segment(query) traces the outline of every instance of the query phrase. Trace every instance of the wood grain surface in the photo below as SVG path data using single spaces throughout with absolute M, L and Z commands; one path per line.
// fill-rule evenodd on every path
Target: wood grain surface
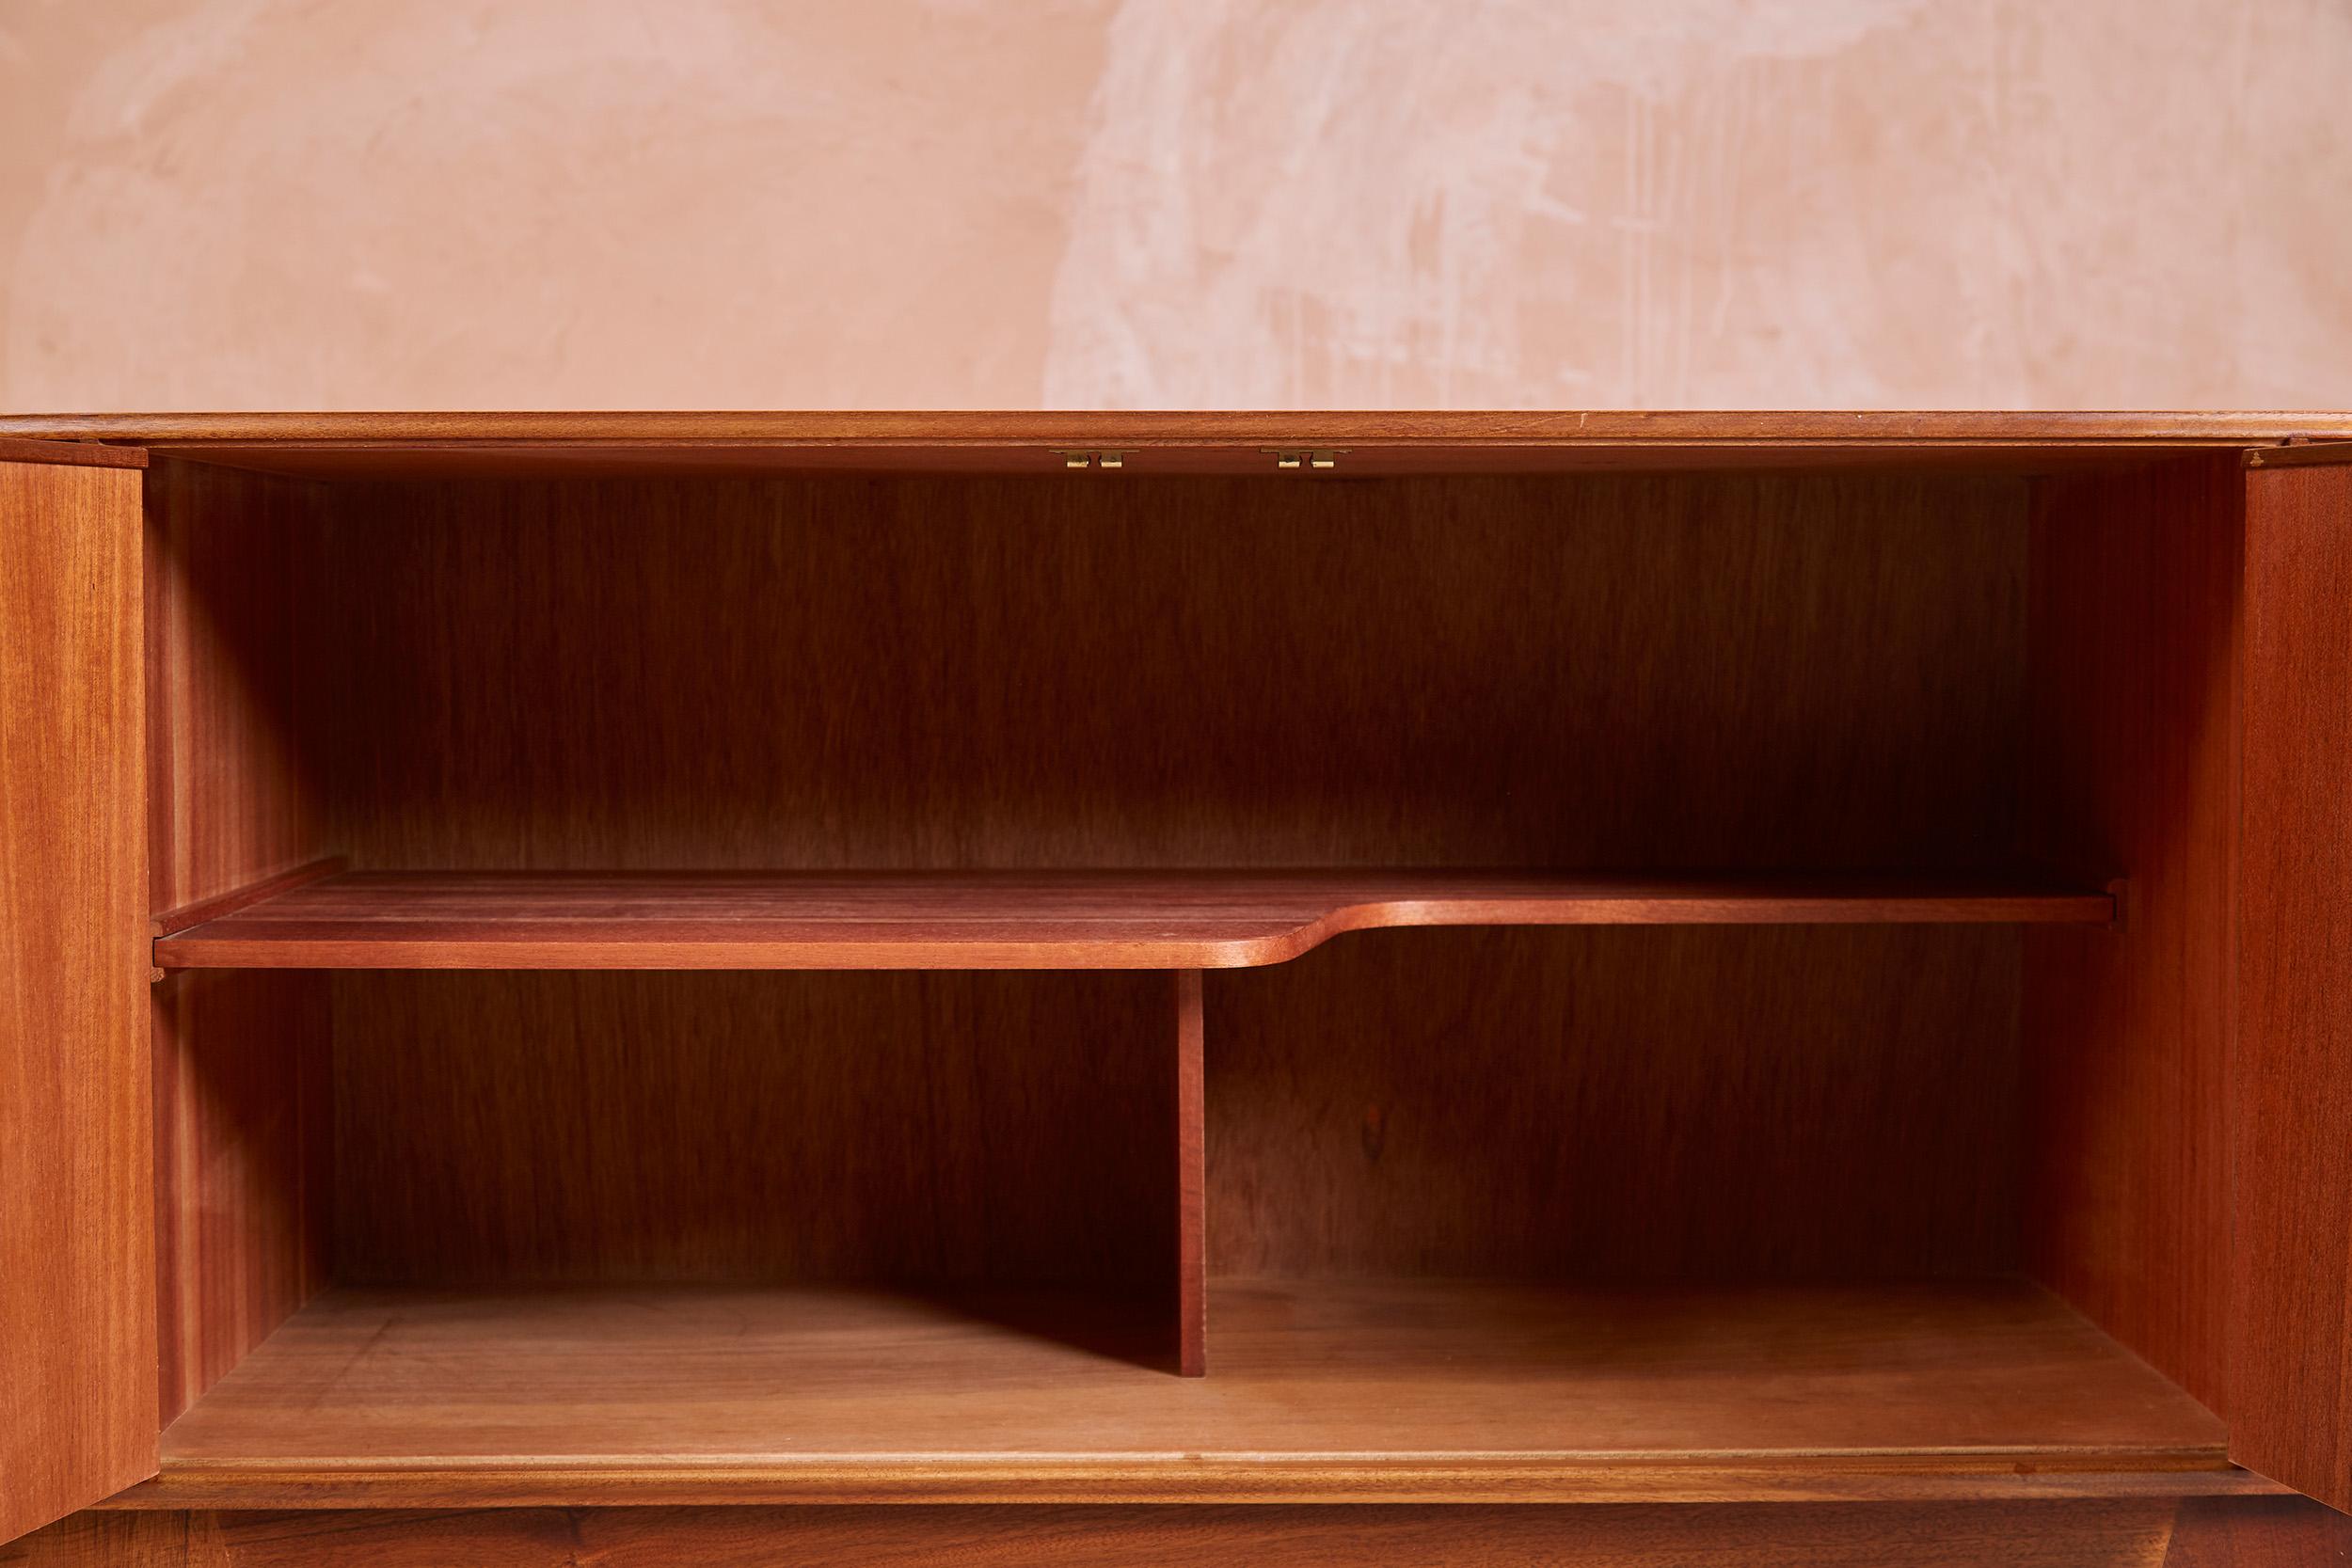
M 2352 880 L 2352 467 L 2311 467 L 2248 475 L 2239 1029 L 2233 1076 L 2236 1148 L 2231 1392 L 2232 1451 L 2243 1464 L 2340 1508 L 2352 1508 L 2352 919 L 2343 895 Z
M 1245 967 L 1286 961 L 1348 930 L 1436 926 L 2112 923 L 2111 895 L 2029 880 L 1880 877 L 1673 878 L 1368 869 L 1281 872 L 834 873 L 367 873 L 311 878 L 215 914 L 209 909 L 154 944 L 161 968 L 524 969 L 1044 969 Z
M 819 1279 L 1073 1284 L 1157 1302 L 1160 1323 L 1172 1322 L 1177 1200 L 1168 980 L 1155 974 L 604 974 L 558 972 L 524 974 L 352 974 L 333 976 L 337 1277 L 385 1283 Z
M 168 937 L 217 920 L 280 895 L 343 871 L 347 863 L 342 857 L 325 857 L 199 901 L 158 912 L 150 923 L 151 931 L 158 938 Z
M 2024 636 L 2025 487 L 1984 479 L 1442 481 L 1310 486 L 1171 481 L 1111 489 L 1022 482 L 391 485 L 333 492 L 316 705 L 297 710 L 294 750 L 329 804 L 320 844 L 383 869 L 1622 865 L 1985 877 L 2012 854 Z M 2016 1265 L 2014 935 L 1924 930 L 1902 937 L 1616 941 L 1426 932 L 1210 1000 L 1234 1094 L 1209 1085 L 1211 1251 L 1243 1268 L 1731 1276 L 1971 1272 Z M 427 1280 L 437 1266 L 619 1280 L 640 1257 L 673 1277 L 967 1272 L 928 1243 L 886 1238 L 883 1198 L 972 1160 L 924 1156 L 904 1108 L 968 1128 L 990 1078 L 863 1066 L 862 1038 L 911 1042 L 1003 1073 L 1129 1070 L 1101 1041 L 1159 1027 L 1124 1001 L 1114 1022 L 1060 993 L 998 1037 L 961 1002 L 863 1020 L 843 1001 L 788 1101 L 860 1107 L 807 1132 L 809 1179 L 850 1182 L 847 1228 L 829 1241 L 778 1242 L 801 1179 L 740 1103 L 787 1037 L 723 1010 L 778 1005 L 744 980 L 572 991 L 485 976 L 477 991 L 337 980 L 346 1134 L 339 1211 L 355 1268 Z M 659 1105 L 739 1148 L 758 1206 L 732 1207 L 653 1121 Z M 1838 1137 L 1785 1137 L 1722 1093 L 1727 1083 Z M 1011 1120 L 1045 1148 L 1073 1148 L 1057 1096 Z M 630 1034 L 675 1053 L 736 1041 L 674 1081 Z M 705 1216 L 675 1246 L 655 1241 L 662 1200 Z M 1059 1243 L 1089 1256 L 1102 1221 L 1063 1222 Z M 580 1069 L 604 1087 L 592 1098 L 543 1086 Z M 1164 1177 L 1102 1179 L 1145 1202 Z M 498 1196 L 533 1166 L 571 1173 Z M 614 1208 L 602 1223 L 567 1196 L 595 1192 Z M 904 1152 L 861 1166 L 855 1142 Z
M 1177 1197 L 1175 1290 L 1179 1371 L 1185 1376 L 1205 1376 L 1208 1295 L 1205 1210 L 1204 989 L 1202 973 L 1187 969 L 1173 975 L 1174 1023 L 1174 1147 Z
M 2352 436 L 2352 414 L 2264 411 L 1222 411 L 1218 412 L 825 411 L 642 411 L 47 414 L 0 417 L 0 436 L 161 443 L 590 443 L 618 445 L 730 442 L 866 443 L 927 447 L 986 445 L 1090 448 L 1167 443 L 1307 446 L 1368 442 L 1431 444 L 1841 444 L 2229 446 Z
M 2243 1499 L 2188 1498 L 2180 1503 L 2163 1568 L 2338 1568 L 2352 1558 L 2352 1518 L 2302 1497 Z
M 317 622 L 326 553 L 321 486 L 159 457 L 146 475 L 144 526 L 151 931 L 219 911 L 321 855 L 326 806 L 310 744 L 323 652 Z M 167 1422 L 257 1343 L 326 1278 L 331 1243 L 329 999 L 324 976 L 226 975 L 177 976 L 153 989 L 151 1031 L 154 1075 L 161 1409 Z
M 162 458 L 146 476 L 145 578 L 151 882 L 155 911 L 201 905 L 326 854 L 322 781 L 314 735 L 322 705 L 313 683 L 326 667 L 318 625 L 325 545 L 319 486 Z
M 142 468 L 148 465 L 148 454 L 139 447 L 61 440 L 0 436 L 0 462 L 115 467 Z
M 151 1117 L 149 1069 L 140 610 L 139 473 L 134 468 L 0 462 L 0 1541 L 18 1535 L 153 1472 L 157 1432 Z
M 155 1196 L 161 1417 L 168 1423 L 326 1282 L 332 1257 L 331 1072 L 328 977 L 311 974 L 178 974 L 152 988 L 151 1037 L 154 1078 Z
M 1466 930 L 1365 934 L 1280 968 L 1218 976 L 1206 996 L 1206 1249 L 1220 1270 L 1282 1274 L 1458 1274 L 1671 1280 L 1981 1275 L 2018 1267 L 2017 933 L 1982 927 Z M 338 1271 L 355 1281 L 937 1278 L 1165 1281 L 1178 1243 L 1155 1216 L 1170 1212 L 1166 981 L 1143 974 L 385 974 L 334 975 Z
M 2026 932 L 2024 1037 L 2027 1260 L 2037 1276 L 2217 1411 L 2227 1405 L 2231 1049 L 2235 1027 L 2239 578 L 2243 479 L 2234 462 L 2207 456 L 2169 462 L 2130 476 L 2051 482 L 2037 498 L 2032 558 L 2023 846 L 2029 863 L 2090 882 L 2129 874 L 2121 931 Z
M 384 485 L 334 493 L 316 705 L 298 709 L 294 749 L 328 805 L 320 845 L 383 870 L 1577 865 L 1984 877 L 2013 854 L 2023 659 L 2026 488 L 1974 479 L 1440 481 L 1303 486 L 1178 480 L 1110 489 L 1017 481 Z M 1214 1047 L 1247 1090 L 1209 1089 L 1211 1251 L 1243 1268 L 1682 1275 L 1963 1273 L 2016 1265 L 2014 934 L 1924 929 L 1902 937 L 1623 941 L 1425 932 L 1212 998 Z M 637 1257 L 680 1276 L 961 1273 L 926 1241 L 887 1239 L 882 1204 L 974 1157 L 925 1158 L 906 1106 L 965 1128 L 989 1079 L 861 1066 L 861 1040 L 908 1041 L 1003 1072 L 1122 1072 L 1158 1047 L 1105 1054 L 1100 1040 L 1161 1037 L 1133 1001 L 1106 1021 L 1061 992 L 1000 1039 L 961 1002 L 863 1020 L 846 1000 L 807 1054 L 806 1103 L 856 1107 L 811 1131 L 808 1178 L 850 1182 L 843 1233 L 788 1244 L 792 1164 L 739 1103 L 785 1037 L 723 1010 L 777 1005 L 742 978 L 579 991 L 484 976 L 480 991 L 338 979 L 342 1122 L 381 1124 L 340 1162 L 340 1220 L 357 1268 L 430 1280 L 443 1227 L 449 1265 L 619 1280 Z M 732 1208 L 656 1119 L 658 1106 L 739 1148 L 759 1207 Z M 1728 1083 L 1839 1137 L 1783 1136 L 1716 1086 Z M 673 1083 L 635 1032 L 673 1052 L 737 1041 Z M 1013 1252 L 1095 1248 L 1102 1222 L 1088 1217 Z M 570 1174 L 517 1190 L 501 1142 Z M 1011 1122 L 1065 1149 L 1061 1099 Z M 651 1218 L 670 1199 L 707 1218 L 664 1245 Z M 1109 1190 L 1153 1202 L 1166 1179 L 1136 1172 Z M 544 1086 L 580 1069 L 604 1087 L 593 1098 Z M 601 1223 L 567 1195 L 595 1192 L 614 1208 Z M 856 1141 L 907 1152 L 861 1166 Z
M 361 487 L 336 509 L 320 701 L 298 749 L 332 805 L 326 852 L 370 870 L 704 870 L 1446 866 L 1803 871 L 1996 870 L 2013 851 L 2024 641 L 2026 487 L 2010 479 L 1432 480 L 1328 485 L 1168 480 L 1104 487 L 1009 480 L 449 483 Z
M 1098 413 L 914 412 L 69 415 L 0 418 L 0 434 L 151 443 L 158 451 L 261 470 L 314 477 L 946 472 L 1057 474 L 1084 484 L 1178 474 L 1257 474 L 1313 484 L 1332 476 L 1306 467 L 1283 474 L 1278 452 L 1323 450 L 1343 475 L 1896 468 L 2052 471 L 2204 448 L 2244 449 L 2352 436 L 2352 417 L 2313 413 L 1616 412 Z M 1119 452 L 1120 470 L 1066 471 L 1067 453 Z
M 2152 454 L 2210 450 L 2201 443 L 2167 448 L 2018 442 L 1963 447 L 1919 443 L 1508 445 L 1346 447 L 1330 471 L 1286 467 L 1271 447 L 1159 444 L 1124 451 L 1119 470 L 1071 470 L 1061 447 L 1034 446 L 822 444 L 739 441 L 648 444 L 227 442 L 156 445 L 154 456 L 290 479 L 337 483 L 390 480 L 440 482 L 495 479 L 650 479 L 691 483 L 704 480 L 910 476 L 1025 477 L 1073 488 L 1093 485 L 1111 491 L 1172 478 L 1244 478 L 1264 486 L 1311 490 L 1364 480 L 1434 476 L 1514 475 L 1559 479 L 1618 475 L 1999 474 L 2023 479 L 2044 474 L 2126 469 Z
M 1249 1274 L 1514 1275 L 1590 1281 L 1874 1278 L 1999 1273 L 2018 1268 L 2017 931 L 2002 927 L 1851 927 L 1368 932 L 1277 968 L 1213 976 L 1208 992 L 1209 1237 L 1216 1270 Z
M 1181 1380 L 1136 1353 L 1161 1340 L 1160 1320 L 1078 1295 L 961 1298 L 814 1288 L 627 1287 L 550 1292 L 334 1290 L 312 1301 L 166 1433 L 164 1473 L 139 1498 L 156 1506 L 239 1495 L 257 1504 L 504 1505 L 592 1494 L 607 1500 L 1334 1499 L 1517 1500 L 1900 1495 L 1906 1482 L 1956 1495 L 2014 1495 L 2028 1471 L 2052 1494 L 2153 1483 L 2182 1492 L 2238 1489 L 2218 1420 L 2041 1291 L 2012 1284 L 1611 1292 L 1463 1282 L 1217 1282 L 1213 1294 L 1216 1375 Z
M 525 1509 L 464 1512 L 86 1513 L 0 1556 L 8 1568 L 660 1568 L 683 1560 L 716 1568 L 1024 1568 L 1032 1563 L 1085 1563 L 1115 1568 L 1184 1568 L 1216 1560 L 1328 1568 L 1513 1568 L 1563 1562 L 1588 1568 L 2322 1568 L 2342 1561 L 2347 1527 L 2342 1516 L 2296 1498 L 2150 1498 L 2103 1501 L 2002 1501 L 1963 1504 L 1765 1504 L 1698 1506 L 1014 1506 Z

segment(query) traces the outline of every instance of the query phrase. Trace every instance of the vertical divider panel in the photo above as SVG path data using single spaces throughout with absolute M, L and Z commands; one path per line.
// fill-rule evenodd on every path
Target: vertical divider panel
M 1206 1278 L 1204 1162 L 1204 1024 L 1202 971 L 1174 971 L 1175 1034 L 1175 1147 L 1177 1161 L 1178 1359 L 1180 1374 L 1192 1378 L 1206 1374 Z

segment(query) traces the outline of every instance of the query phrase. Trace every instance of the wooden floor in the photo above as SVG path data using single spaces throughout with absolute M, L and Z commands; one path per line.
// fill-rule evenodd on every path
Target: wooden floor
M 164 936 L 154 946 L 157 964 L 169 968 L 760 969 L 1215 968 L 1283 962 L 1346 930 L 1408 926 L 2013 922 L 2108 924 L 2115 909 L 2109 893 L 1988 879 L 1855 877 L 1631 878 L 1510 871 L 1365 870 L 1270 872 L 1179 871 L 1035 873 L 346 873 L 307 882 Z
M 2040 1289 L 2015 1283 L 1636 1292 L 1438 1281 L 1359 1283 L 1220 1281 L 1211 1298 L 1212 1373 L 1203 1381 L 1170 1375 L 1168 1323 L 1068 1296 L 968 1304 L 846 1289 L 672 1287 L 516 1292 L 330 1291 L 282 1327 L 166 1433 L 162 1476 L 125 1499 L 155 1506 L 443 1505 L 601 1500 L 1589 1500 L 2183 1495 L 2271 1489 L 2224 1462 L 2221 1423 Z

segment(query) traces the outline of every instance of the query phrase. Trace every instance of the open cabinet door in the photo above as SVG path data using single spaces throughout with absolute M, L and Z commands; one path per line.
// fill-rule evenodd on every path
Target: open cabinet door
M 2249 458 L 2246 532 L 2239 951 L 2239 1029 L 2233 1075 L 2234 1221 L 2230 1446 L 2233 1461 L 2339 1509 L 2352 1510 L 2352 448 L 2259 452 Z
M 151 1104 L 149 1070 L 141 622 L 141 451 L 0 440 L 0 1541 L 11 1539 L 155 1473 L 158 1443 Z

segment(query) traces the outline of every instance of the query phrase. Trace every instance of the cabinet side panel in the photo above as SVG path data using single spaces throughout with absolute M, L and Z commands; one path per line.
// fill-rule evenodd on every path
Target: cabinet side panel
M 2235 830 L 2237 593 L 2242 484 L 2234 459 L 2195 458 L 2135 471 L 2051 481 L 2037 498 L 2031 550 L 2027 742 L 2021 811 L 2026 854 L 2055 872 L 2092 882 L 2128 877 L 2123 929 L 2028 930 L 2023 1014 L 2027 1262 L 2038 1277 L 2211 1407 L 2225 1402 L 2229 1226 L 2227 1081 L 2234 974 L 2232 923 Z
M 152 988 L 161 1416 L 170 1422 L 326 1282 L 329 1247 L 328 975 L 302 973 L 182 972 Z
M 2236 1462 L 2340 1508 L 2352 1508 L 2352 467 L 2312 467 L 2249 474 L 2247 483 L 2245 736 L 2239 1052 L 2234 1082 L 2236 1133 L 2231 1445 Z
M 131 469 L 0 463 L 0 1540 L 11 1538 L 155 1472 L 157 1450 L 149 1085 L 140 626 L 139 473 Z
M 151 906 L 158 915 L 233 892 L 326 853 L 315 744 L 326 492 L 315 483 L 166 458 L 151 465 L 144 501 Z M 326 982 L 324 976 L 176 974 L 154 988 L 152 1006 L 161 1413 L 168 1422 L 306 1298 L 323 1278 L 326 1218 Z
M 183 461 L 158 458 L 150 471 L 146 499 L 147 655 L 150 671 L 148 741 L 152 784 L 149 800 L 152 910 L 165 912 L 228 894 L 324 854 L 314 747 L 307 741 L 321 656 L 316 623 L 325 543 L 319 485 Z

